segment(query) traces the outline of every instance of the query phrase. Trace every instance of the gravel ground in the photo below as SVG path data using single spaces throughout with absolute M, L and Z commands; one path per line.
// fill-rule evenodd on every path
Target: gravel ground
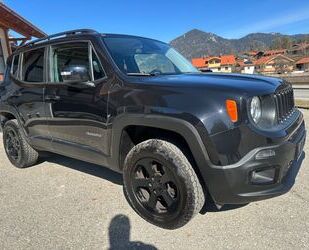
M 218 212 L 208 212 L 204 215 L 197 215 L 192 222 L 179 230 L 169 231 L 158 228 L 147 223 L 134 213 L 123 196 L 121 176 L 104 168 L 64 157 L 54 156 L 44 159 L 39 165 L 26 169 L 20 170 L 11 166 L 4 153 L 2 142 L 0 145 L 0 249 L 136 249 L 239 249 L 309 249 L 309 180 L 308 157 L 304 162 L 297 178 L 296 184 L 289 193 L 283 196 L 264 201 L 249 204 L 249 205 Z M 309 111 L 304 111 L 307 122 L 309 125 Z M 304 150 L 309 154 L 309 142 Z

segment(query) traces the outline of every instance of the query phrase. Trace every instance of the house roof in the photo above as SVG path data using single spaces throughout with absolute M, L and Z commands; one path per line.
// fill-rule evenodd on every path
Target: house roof
M 242 53 L 245 55 L 251 56 L 254 56 L 259 52 L 257 51 L 249 51 Z
M 269 55 L 285 54 L 287 51 L 286 49 L 278 49 L 276 50 L 269 50 L 264 52 L 264 55 L 269 56 L 267 55 L 271 56 Z
M 309 64 L 309 57 L 304 57 L 306 58 L 303 58 L 296 62 L 296 64 Z
M 233 55 L 223 55 L 219 57 L 215 56 L 209 57 L 193 58 L 192 61 L 192 63 L 194 66 L 199 68 L 208 67 L 209 61 L 215 59 L 216 59 L 220 60 L 220 64 L 223 65 L 235 65 L 236 63 L 236 57 Z
M 279 54 L 280 55 L 265 56 L 258 59 L 255 63 L 255 65 L 261 65 L 266 64 L 275 59 L 279 57 L 281 57 L 285 59 L 291 61 L 289 62 L 294 62 L 294 60 L 286 56 Z
M 262 57 L 256 60 L 255 64 L 258 65 L 266 64 L 267 62 L 272 60 L 275 56 L 265 56 L 263 57 Z
M 232 65 L 236 64 L 236 59 L 234 55 L 224 55 L 222 56 L 221 57 L 221 65 Z
M 193 65 L 198 68 L 207 67 L 207 59 L 205 58 L 194 58 L 191 60 Z
M 221 58 L 216 56 L 210 56 L 212 57 L 207 57 L 204 59 L 208 62 L 211 60 L 216 59 L 221 60 Z
M 35 37 L 40 38 L 47 36 L 47 34 L 46 34 L 38 28 L 25 19 L 15 12 L 2 3 L 0 3 L 0 26 L 1 26 L 6 29 L 11 29 L 22 35 L 26 37 L 31 37 L 31 36 Z
M 255 62 L 253 61 L 248 61 L 244 62 L 243 60 L 239 60 L 238 62 L 237 60 L 237 63 L 239 66 L 243 68 L 243 67 L 250 66 L 254 66 L 255 64 Z
M 212 56 L 210 57 L 205 57 L 197 58 L 193 58 L 191 61 L 194 66 L 198 68 L 203 68 L 208 67 L 209 62 L 210 60 L 215 59 L 221 60 L 221 58 L 220 57 Z
M 309 47 L 309 43 L 302 43 L 298 44 L 294 44 L 290 50 L 291 51 L 296 51 L 305 49 Z

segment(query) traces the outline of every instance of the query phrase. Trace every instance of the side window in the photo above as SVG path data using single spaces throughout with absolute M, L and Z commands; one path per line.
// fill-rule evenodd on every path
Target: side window
M 92 63 L 94 79 L 95 80 L 105 77 L 105 74 L 102 67 L 100 62 L 94 50 L 92 48 Z
M 19 53 L 17 56 L 16 54 L 13 58 L 11 70 L 11 73 L 16 77 L 18 72 L 19 58 Z
M 40 49 L 33 50 L 26 52 L 23 53 L 22 74 L 22 80 L 28 82 L 43 82 L 44 80 L 44 48 L 40 48 Z
M 88 43 L 79 43 L 77 44 L 68 44 L 60 45 L 52 47 L 52 76 L 53 82 L 81 81 L 90 81 L 91 79 L 90 68 L 90 64 L 88 50 Z
M 104 71 L 98 58 L 95 52 L 91 49 L 91 54 L 89 54 L 89 48 L 91 48 L 88 43 L 84 42 L 85 43 L 76 43 L 64 44 L 52 46 L 52 71 L 52 82 L 59 82 L 80 81 L 85 82 L 99 79 L 104 77 L 105 75 Z M 89 60 L 92 58 L 92 61 Z

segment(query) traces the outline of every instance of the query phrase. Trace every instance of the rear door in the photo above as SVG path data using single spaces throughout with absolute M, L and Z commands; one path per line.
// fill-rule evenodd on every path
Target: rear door
M 48 132 L 48 126 L 46 120 L 45 105 L 43 96 L 46 79 L 46 47 L 40 47 L 42 48 L 32 49 L 16 55 L 13 58 L 11 70 L 12 76 L 11 80 L 12 82 L 11 88 L 9 91 L 10 96 L 8 100 L 16 109 L 24 125 L 26 132 L 34 145 L 40 148 L 45 149 L 50 147 L 51 139 Z
M 100 90 L 106 81 L 106 77 L 103 68 L 93 47 L 90 42 L 73 42 L 57 44 L 50 47 L 49 60 L 50 68 L 51 82 L 46 88 L 45 93 L 46 111 L 48 115 L 49 132 L 52 138 L 53 150 L 59 153 L 80 159 L 97 163 L 98 156 L 96 155 L 108 155 L 106 128 L 107 116 L 107 95 L 101 95 Z M 99 160 L 98 162 L 105 163 Z

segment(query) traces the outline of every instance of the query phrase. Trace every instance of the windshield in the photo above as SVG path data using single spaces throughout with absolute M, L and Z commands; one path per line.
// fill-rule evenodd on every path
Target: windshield
M 175 49 L 164 43 L 150 39 L 134 37 L 105 37 L 103 39 L 113 59 L 121 71 L 128 75 L 149 75 L 172 74 L 177 74 L 199 72 L 196 68 L 179 53 Z

